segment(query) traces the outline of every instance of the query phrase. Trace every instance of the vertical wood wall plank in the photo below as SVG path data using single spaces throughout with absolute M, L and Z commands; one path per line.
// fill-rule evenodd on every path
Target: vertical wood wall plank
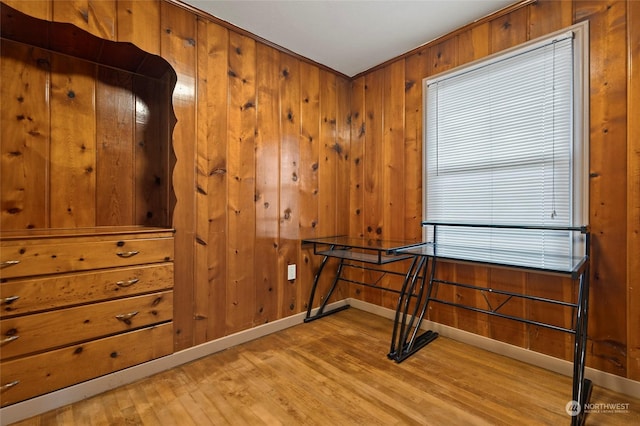
M 350 119 L 351 125 L 351 151 L 349 197 L 350 201 L 349 224 L 349 235 L 356 237 L 364 237 L 365 233 L 364 179 L 365 161 L 366 128 L 365 107 L 365 77 L 360 77 L 351 83 L 351 115 Z M 355 284 L 350 284 L 349 289 L 349 297 L 360 298 L 365 287 Z M 363 281 L 363 271 L 349 271 L 349 277 L 355 281 Z
M 490 40 L 491 54 L 515 46 L 528 40 L 529 39 L 528 16 L 528 8 L 521 8 L 511 13 L 496 19 L 490 22 Z
M 52 2 L 53 8 L 53 20 L 60 22 L 69 22 L 90 33 L 99 37 L 109 40 L 116 40 L 116 4 L 115 0 L 57 0 Z
M 337 155 L 336 188 L 336 235 L 348 235 L 349 227 L 349 188 L 350 165 L 351 155 L 350 132 L 350 96 L 351 86 L 350 81 L 340 77 L 336 77 L 336 143 L 338 148 L 336 150 Z
M 167 82 L 155 81 L 135 74 L 133 78 L 133 90 L 135 106 L 134 150 L 133 148 L 135 174 L 134 179 L 134 218 L 132 223 L 150 226 L 170 226 L 170 204 L 169 195 L 165 188 L 171 188 L 171 181 L 170 168 L 168 163 L 172 150 L 170 134 L 168 135 L 171 117 L 167 100 L 171 95 L 168 91 Z
M 628 157 L 627 180 L 627 210 L 628 214 L 627 223 L 628 246 L 627 261 L 627 288 L 628 294 L 627 307 L 628 311 L 627 318 L 627 356 L 628 360 L 627 369 L 627 377 L 633 380 L 640 381 L 640 284 L 640 229 L 640 120 L 632 118 L 640 116 L 640 24 L 640 2 L 627 1 L 628 58 L 627 119 L 627 153 Z
M 255 281 L 256 307 L 254 323 L 259 324 L 269 322 L 278 318 L 278 256 L 279 234 L 279 202 L 280 174 L 274 171 L 274 165 L 279 164 L 280 152 L 280 139 L 279 80 L 280 56 L 277 50 L 259 43 L 256 49 L 256 59 L 259 66 L 256 74 L 257 106 L 256 163 L 256 181 L 255 212 L 256 216 L 255 265 Z
M 337 175 L 342 147 L 338 142 L 337 119 L 337 95 L 336 75 L 324 70 L 320 70 L 320 134 L 319 157 L 319 190 L 318 194 L 319 222 L 319 228 L 318 232 L 322 235 L 336 235 L 338 227 L 337 222 L 337 211 L 336 198 L 338 180 Z M 330 301 L 344 299 L 345 289 L 344 283 L 340 283 Z M 330 276 L 324 276 L 320 283 L 322 288 L 329 283 Z
M 569 26 L 573 23 L 573 5 L 571 1 L 548 0 L 538 0 L 529 7 L 530 14 L 529 23 L 529 38 L 534 39 Z
M 206 98 L 207 114 L 205 122 L 200 121 L 200 125 L 207 125 L 207 151 L 210 159 L 208 167 L 208 220 L 209 224 L 207 245 L 208 273 L 208 303 L 206 331 L 208 340 L 223 336 L 225 332 L 225 322 L 227 283 L 227 194 L 228 183 L 227 156 L 228 136 L 227 131 L 229 80 L 228 72 L 229 68 L 229 30 L 216 24 L 209 23 L 206 41 L 201 41 L 208 44 L 208 55 L 204 58 L 199 56 L 200 60 L 207 60 L 207 93 Z
M 422 193 L 423 189 L 422 175 L 423 165 L 423 135 L 422 131 L 423 115 L 423 79 L 428 75 L 427 67 L 428 49 L 424 49 L 408 57 L 405 62 L 405 124 L 404 135 L 405 139 L 404 178 L 405 189 L 404 238 L 411 240 L 422 240 L 422 228 L 421 224 L 423 217 Z
M 349 183 L 351 162 L 350 123 L 350 96 L 351 86 L 350 82 L 339 76 L 335 76 L 336 95 L 335 93 L 336 110 L 335 115 L 336 119 L 335 128 L 335 146 L 333 155 L 335 156 L 335 192 L 336 196 L 334 201 L 335 205 L 335 227 L 333 231 L 333 235 L 349 235 L 349 230 L 350 222 L 348 218 L 350 213 L 349 191 L 350 187 Z M 340 300 L 349 296 L 350 290 L 350 285 L 339 283 L 335 300 Z
M 404 118 L 405 105 L 404 86 L 403 82 L 405 73 L 404 61 L 397 61 L 384 69 L 384 103 L 383 107 L 384 125 L 382 138 L 383 168 L 381 172 L 382 177 L 381 194 L 384 201 L 383 220 L 385 227 L 381 235 L 382 239 L 401 239 L 404 235 L 404 216 L 405 196 L 404 191 L 399 191 L 398 188 L 404 188 L 405 184 L 403 171 L 405 167 L 404 160 Z
M 51 209 L 50 226 L 60 228 L 69 228 L 95 226 L 96 206 L 96 112 L 94 108 L 96 67 L 90 63 L 73 58 L 54 56 L 51 62 L 51 161 L 50 188 Z
M 460 65 L 476 60 L 489 55 L 490 51 L 490 30 L 491 28 L 489 23 L 485 23 L 474 27 L 458 35 L 457 54 L 458 55 L 457 62 Z
M 111 68 L 99 67 L 96 88 L 97 155 L 96 180 L 97 201 L 96 222 L 97 226 L 109 226 L 128 225 L 134 223 L 134 166 L 133 161 L 134 119 L 135 107 L 133 93 L 133 83 L 131 74 L 125 73 Z
M 382 149 L 383 167 L 379 172 L 382 178 L 380 195 L 383 201 L 382 220 L 384 224 L 383 233 L 378 237 L 382 239 L 394 240 L 403 239 L 405 232 L 405 192 L 398 189 L 405 187 L 404 175 L 405 163 L 404 165 L 405 155 L 404 136 L 405 88 L 404 80 L 405 72 L 405 61 L 397 61 L 383 69 L 383 100 L 383 110 L 384 122 L 382 132 Z M 403 281 L 397 276 L 389 275 L 381 282 L 382 286 L 399 290 Z M 384 292 L 382 302 L 383 306 L 394 310 L 397 304 L 397 294 L 390 292 Z M 390 266 L 391 270 L 401 273 L 406 272 L 408 266 L 407 262 L 402 262 Z
M 255 236 L 255 143 L 256 121 L 256 53 L 255 40 L 230 32 L 229 41 L 229 98 L 228 133 L 228 225 L 229 229 L 227 253 L 227 308 L 226 321 L 227 333 L 238 331 L 252 326 L 255 303 L 255 274 L 253 268 L 255 260 L 254 246 Z
M 117 7 L 117 40 L 122 41 L 131 42 L 141 49 L 152 54 L 160 55 L 160 0 L 118 0 L 116 5 Z
M 300 62 L 300 75 L 305 77 L 300 82 L 300 118 L 301 134 L 299 140 L 299 209 L 300 213 L 299 224 L 300 239 L 319 237 L 318 228 L 319 214 L 318 203 L 319 177 L 318 178 L 320 133 L 320 78 L 319 69 L 312 65 Z M 318 256 L 314 256 L 312 248 L 301 248 L 298 257 L 300 263 L 298 271 L 297 290 L 297 299 L 301 308 L 306 309 L 311 288 L 320 260 Z
M 296 280 L 287 280 L 287 269 L 289 264 L 299 264 L 298 255 L 300 251 L 299 243 L 300 221 L 300 137 L 301 133 L 300 100 L 300 90 L 302 78 L 300 71 L 299 60 L 285 55 L 280 55 L 279 82 L 280 107 L 279 120 L 281 128 L 280 151 L 279 155 L 280 165 L 280 182 L 279 195 L 280 199 L 279 214 L 280 229 L 279 254 L 277 270 L 278 311 L 280 316 L 285 317 L 301 310 L 303 302 L 297 300 Z
M 194 15 L 170 3 L 161 2 L 161 54 L 171 64 L 177 75 L 177 83 L 173 95 L 173 106 L 177 121 L 173 134 L 173 148 L 176 158 L 172 179 L 177 200 L 173 215 L 173 224 L 176 230 L 175 238 L 174 297 L 174 348 L 179 350 L 193 345 L 193 316 L 195 240 L 195 221 L 196 209 L 195 198 L 196 186 L 195 182 L 196 98 L 196 19 Z
M 627 154 L 626 73 L 628 67 L 621 65 L 626 63 L 627 56 L 625 39 L 627 34 L 625 14 L 626 10 L 625 2 L 580 1 L 575 3 L 576 20 L 589 19 L 590 37 L 590 173 L 590 221 L 593 238 L 591 265 L 593 273 L 591 283 L 591 305 L 589 327 L 590 346 L 587 365 L 626 377 L 627 318 L 625 309 L 615 308 L 626 305 L 627 207 L 626 209 L 627 183 L 626 158 Z
M 28 1 L 20 0 L 3 0 L 3 3 L 30 16 L 40 19 L 47 20 L 52 20 L 52 8 L 53 0 L 32 0 Z
M 2 210 L 0 214 L 0 229 L 10 229 L 44 228 L 48 226 L 48 194 L 50 126 L 48 90 L 50 74 L 50 55 L 45 51 L 3 39 L 1 43 L 2 59 L 0 63 L 2 110 L 0 117 L 0 195 L 2 202 Z
M 384 98 L 384 70 L 373 71 L 365 76 L 365 113 L 364 122 L 366 129 L 364 137 L 364 163 L 363 167 L 364 187 L 363 201 L 364 211 L 364 237 L 370 239 L 379 239 L 383 232 L 383 213 L 384 209 L 382 196 L 382 172 L 384 168 L 382 146 L 384 118 L 383 114 Z M 382 291 L 366 287 L 363 290 L 364 300 L 368 302 L 381 305 L 382 301 Z M 371 272 L 365 272 L 365 282 L 371 282 Z
M 208 27 L 215 25 L 201 19 L 197 19 L 197 99 L 202 101 L 196 103 L 197 138 L 196 147 L 196 213 L 194 279 L 194 344 L 207 342 L 210 331 L 208 326 L 210 317 L 217 315 L 210 308 L 212 288 L 209 283 L 209 264 L 208 253 L 212 241 L 209 231 L 209 199 L 211 191 L 209 175 L 211 166 L 208 117 L 209 109 L 209 103 L 205 101 L 210 89 L 208 75 L 210 63 L 209 56 Z

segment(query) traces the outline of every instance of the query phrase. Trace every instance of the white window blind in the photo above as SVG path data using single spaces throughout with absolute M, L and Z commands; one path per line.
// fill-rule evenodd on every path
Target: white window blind
M 557 226 L 584 225 L 585 169 L 585 146 L 576 125 L 576 102 L 583 89 L 578 88 L 581 63 L 576 60 L 574 32 L 566 33 L 446 74 L 425 82 L 425 190 L 425 216 L 426 221 L 510 225 Z M 571 232 L 491 229 L 441 228 L 438 232 L 438 240 L 449 244 L 508 252 L 525 250 L 540 255 L 540 263 L 550 258 L 575 254 L 573 236 Z

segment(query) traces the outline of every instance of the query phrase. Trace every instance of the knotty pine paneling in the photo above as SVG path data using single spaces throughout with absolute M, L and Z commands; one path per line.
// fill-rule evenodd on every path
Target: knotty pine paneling
M 418 240 L 422 238 L 422 232 L 421 225 L 423 208 L 422 203 L 422 142 L 423 138 L 422 129 L 423 112 L 422 79 L 427 74 L 428 58 L 428 49 L 424 49 L 409 57 L 405 62 L 405 70 L 404 87 L 405 95 L 404 104 L 405 108 L 404 129 L 404 183 L 405 187 L 404 202 L 404 238 Z
M 300 72 L 299 61 L 287 55 L 280 55 L 279 72 L 279 86 L 280 108 L 279 114 L 280 130 L 279 174 L 280 178 L 279 197 L 280 201 L 279 210 L 280 239 L 278 245 L 277 291 L 279 296 L 278 305 L 278 312 L 281 317 L 285 317 L 301 310 L 302 302 L 297 300 L 296 281 L 287 280 L 287 269 L 289 264 L 299 264 L 298 257 L 300 250 L 300 211 L 301 207 L 300 198 L 300 153 L 301 123 L 300 119 L 301 103 L 301 87 L 303 78 Z
M 171 88 L 168 77 L 163 77 L 160 81 L 137 75 L 133 75 L 134 103 L 135 117 L 133 142 L 134 170 L 134 218 L 132 223 L 150 226 L 167 226 L 171 221 L 172 206 L 175 202 L 171 182 L 171 174 L 174 161 L 173 150 L 170 143 L 171 137 L 171 132 L 175 119 L 168 99 L 171 99 Z
M 108 68 L 100 68 L 98 72 L 96 86 L 96 110 L 105 111 L 96 122 L 97 131 L 102 137 L 96 148 L 96 155 L 101 160 L 96 163 L 96 192 L 109 195 L 97 198 L 96 215 L 96 225 L 129 225 L 134 223 L 134 207 L 135 203 L 134 188 L 134 124 L 136 107 L 133 92 L 133 79 L 131 74 Z
M 168 221 L 170 155 L 168 144 L 170 75 L 156 79 L 70 56 L 64 52 L 41 49 L 20 41 L 2 39 L 3 72 L 2 87 L 4 104 L 2 150 L 5 154 L 2 172 L 2 229 L 128 225 L 134 224 L 166 226 Z M 124 44 L 124 57 L 144 57 L 140 52 Z M 70 39 L 80 44 L 91 35 L 77 30 Z M 36 35 L 42 35 L 34 19 L 33 43 L 42 43 Z M 68 48 L 72 53 L 79 49 L 54 43 L 56 48 Z M 9 37 L 17 36 L 9 30 Z
M 160 55 L 160 0 L 149 0 L 145 1 L 131 0 L 119 0 L 116 2 L 117 12 L 117 40 L 131 42 L 141 49 L 151 54 Z
M 568 2 L 543 0 L 518 8 L 505 15 L 474 24 L 398 60 L 405 66 L 405 154 L 419 152 L 416 142 L 422 140 L 421 80 L 444 69 L 475 60 L 586 19 L 590 20 L 591 92 L 591 182 L 590 211 L 593 236 L 588 366 L 638 380 L 638 298 L 630 277 L 634 277 L 639 250 L 633 239 L 637 232 L 637 186 L 631 182 L 637 178 L 637 150 L 632 132 L 638 129 L 629 122 L 635 98 L 627 84 L 634 79 L 627 74 L 626 57 L 637 56 L 637 37 L 630 28 L 634 8 L 632 2 L 578 1 Z M 555 332 L 493 318 L 469 315 L 447 307 L 431 306 L 430 319 L 561 358 L 571 359 L 571 338 Z M 480 285 L 486 280 L 494 285 L 544 296 L 569 298 L 577 289 L 569 280 L 495 269 L 472 268 L 440 263 L 438 273 L 442 279 L 466 279 Z M 366 81 L 366 112 L 361 126 L 352 126 L 352 144 L 361 139 L 359 128 L 366 128 L 366 138 L 376 138 L 378 122 L 386 120 L 384 108 L 373 106 L 374 91 L 385 92 L 393 82 L 380 83 L 378 73 L 397 65 L 393 62 L 360 76 L 352 85 L 352 96 L 355 101 L 360 92 L 359 81 Z M 369 173 L 371 169 L 382 170 L 392 164 L 381 164 L 375 145 L 371 147 L 366 140 L 364 152 L 365 211 L 373 213 L 365 218 L 364 233 L 371 224 L 371 215 L 383 217 L 391 211 L 380 191 L 367 191 L 376 185 L 376 178 Z M 567 312 L 551 312 L 549 308 L 541 304 L 509 302 L 508 310 L 569 325 L 572 320 Z M 421 203 L 408 195 L 400 212 L 410 223 L 412 217 L 422 218 Z M 421 188 L 421 173 L 405 170 L 405 187 Z M 351 234 L 357 234 L 363 228 L 353 216 Z M 382 234 L 391 237 L 402 237 L 388 233 L 388 223 L 381 220 Z M 442 297 L 470 297 L 463 292 L 455 291 Z M 420 161 L 406 161 L 405 167 L 422 167 Z M 357 292 L 350 293 L 365 300 L 375 300 Z M 356 101 L 351 114 L 357 113 L 360 104 Z M 351 197 L 358 197 L 352 182 Z
M 197 252 L 195 293 L 196 345 L 225 335 L 225 326 L 224 315 L 226 303 L 226 261 L 227 257 L 226 244 L 227 212 L 227 126 L 220 123 L 227 123 L 229 77 L 228 73 L 229 43 L 229 30 L 204 20 L 199 20 L 198 48 L 199 98 L 206 100 L 198 103 L 198 185 Z
M 590 29 L 590 174 L 590 221 L 593 240 L 591 271 L 592 275 L 590 295 L 593 303 L 589 319 L 589 333 L 590 341 L 588 352 L 591 366 L 620 375 L 626 375 L 627 354 L 627 327 L 638 327 L 627 320 L 627 310 L 618 307 L 626 306 L 627 291 L 626 274 L 627 243 L 627 185 L 626 160 L 627 154 L 626 71 L 626 39 L 627 35 L 625 2 L 580 2 L 575 3 L 575 19 L 581 21 L 588 18 Z
M 350 159 L 351 155 L 350 132 L 350 99 L 351 83 L 345 79 L 336 77 L 336 129 L 335 138 L 338 149 L 336 149 L 337 156 L 336 186 L 336 234 L 346 235 L 349 231 L 349 221 L 343 219 L 349 216 L 349 193 Z
M 363 178 L 364 189 L 363 198 L 364 238 L 372 239 L 381 238 L 383 231 L 383 223 L 384 207 L 381 195 L 383 191 L 383 184 L 382 180 L 384 163 L 383 162 L 383 117 L 384 70 L 377 70 L 365 76 L 364 95 L 364 116 L 365 133 L 364 137 Z M 366 287 L 362 289 L 363 300 L 375 304 L 382 305 L 382 291 Z M 364 275 L 364 282 L 373 282 L 375 278 L 373 273 L 366 271 Z M 384 237 L 389 238 L 393 237 L 389 233 Z
M 255 257 L 256 221 L 255 204 L 256 154 L 255 150 L 256 136 L 256 42 L 248 37 L 230 32 L 229 39 L 229 92 L 227 166 L 228 177 L 227 182 L 228 189 L 227 204 L 228 213 L 227 260 L 226 328 L 230 333 L 253 327 L 255 299 Z
M 364 182 L 364 164 L 366 127 L 365 126 L 365 77 L 359 77 L 351 82 L 350 111 L 350 130 L 351 134 L 350 149 L 350 157 L 349 214 L 349 229 L 348 234 L 355 237 L 363 237 L 365 233 Z M 350 297 L 359 297 L 365 289 L 362 285 L 351 284 L 348 289 Z M 361 283 L 364 277 L 363 271 L 349 271 L 348 278 Z
M 50 226 L 54 228 L 66 228 L 89 227 L 96 225 L 96 117 L 97 111 L 94 107 L 96 85 L 94 64 L 74 58 L 57 55 L 51 57 L 50 114 L 51 139 L 50 156 Z
M 0 192 L 2 196 L 2 207 L 0 229 L 20 229 L 49 227 L 47 182 L 50 173 L 49 164 L 50 129 L 49 106 L 47 100 L 48 70 L 51 63 L 49 52 L 33 47 L 29 47 L 3 39 L 1 42 L 2 60 L 0 64 L 3 82 L 0 86 L 3 112 L 0 116 L 0 143 L 2 156 L 0 158 Z
M 103 39 L 112 40 L 116 40 L 116 0 L 56 0 L 52 2 L 53 21 L 71 23 Z
M 256 198 L 265 197 L 267 184 L 256 181 L 270 167 L 279 178 L 277 201 L 279 227 L 277 276 L 268 277 L 275 285 L 278 314 L 303 311 L 308 283 L 319 260 L 299 247 L 299 239 L 342 231 L 345 222 L 351 235 L 411 238 L 420 235 L 422 174 L 422 79 L 440 68 L 462 64 L 584 19 L 591 20 L 592 103 L 592 183 L 591 210 L 594 239 L 593 293 L 590 322 L 589 366 L 638 380 L 638 295 L 632 285 L 639 251 L 637 240 L 637 185 L 626 181 L 637 177 L 637 125 L 627 118 L 638 103 L 630 87 L 634 81 L 623 66 L 613 66 L 627 56 L 637 58 L 637 30 L 628 24 L 638 13 L 635 2 L 539 1 L 497 18 L 481 21 L 455 34 L 456 43 L 441 39 L 394 63 L 349 82 L 298 59 L 279 52 L 278 79 L 279 125 L 269 123 L 272 112 L 260 112 L 258 81 L 270 81 L 270 60 L 253 65 L 256 79 L 241 84 L 253 86 L 253 119 L 245 118 L 240 109 L 247 101 L 235 77 L 228 75 L 239 61 L 234 42 L 238 35 L 215 22 L 186 11 L 170 1 L 110 1 L 86 16 L 73 12 L 75 5 L 55 2 L 9 2 L 13 7 L 48 20 L 66 8 L 64 20 L 108 37 L 109 20 L 115 18 L 113 38 L 131 42 L 152 53 L 160 53 L 177 70 L 179 85 L 173 96 L 177 125 L 173 137 L 177 162 L 172 181 L 177 199 L 173 219 L 176 229 L 176 349 L 222 336 L 267 318 L 259 313 L 255 279 L 273 273 L 273 265 L 259 265 L 257 248 L 258 210 L 265 207 Z M 456 311 L 432 308 L 429 318 L 560 357 L 568 351 L 555 347 L 564 340 L 544 336 L 533 328 L 459 316 Z M 390 209 L 383 194 L 385 114 L 398 114 L 384 97 L 391 88 L 404 87 L 403 159 L 392 158 L 404 181 L 403 205 Z M 549 282 L 540 276 L 504 276 L 502 272 L 460 269 L 451 264 L 439 264 L 441 278 L 469 277 L 474 280 L 515 281 L 517 286 L 546 293 L 572 293 L 565 283 Z M 239 134 L 238 118 L 253 141 L 253 152 L 246 154 L 252 163 L 254 184 L 242 186 L 235 180 L 240 158 L 231 136 Z M 252 254 L 243 262 L 255 280 L 237 300 L 246 312 L 234 310 L 236 282 L 240 277 L 239 263 L 232 260 L 237 243 Z M 298 99 L 287 89 L 283 96 L 282 64 L 297 62 Z M 281 105 L 290 105 L 298 129 L 296 146 L 281 139 L 289 116 Z M 382 293 L 350 286 L 349 295 L 383 305 Z M 293 283 L 283 282 L 285 264 L 291 257 L 298 262 L 298 279 Z M 341 155 L 331 148 L 350 125 L 349 146 Z M 254 219 L 238 220 L 231 206 L 242 200 Z M 395 235 L 386 219 L 393 216 L 404 222 L 403 235 Z M 280 154 L 273 162 L 257 159 L 257 152 L 276 152 L 275 143 Z M 545 308 L 515 305 L 511 309 L 528 310 L 534 315 L 547 316 Z M 298 221 L 282 232 L 287 207 Z M 280 141 L 261 139 L 264 133 L 281 133 Z M 341 185 L 340 173 L 348 173 L 349 185 Z M 298 161 L 295 166 L 287 158 L 290 148 Z M 297 170 L 298 185 L 290 185 L 293 170 Z M 282 293 L 288 284 L 296 288 L 296 293 Z M 342 117 L 345 102 L 351 105 L 349 113 Z M 404 68 L 404 76 L 390 70 Z M 293 296 L 295 308 L 287 309 Z
M 299 231 L 301 239 L 320 237 L 318 230 L 319 216 L 318 204 L 319 178 L 320 112 L 320 72 L 318 68 L 306 63 L 300 63 L 300 74 L 305 78 L 301 80 L 300 93 L 300 120 L 301 132 L 299 142 L 299 161 L 302 166 L 298 169 L 299 175 Z M 314 255 L 312 248 L 300 247 L 296 298 L 305 310 L 308 306 L 308 300 L 315 273 L 319 267 L 320 257 Z
M 255 145 L 256 161 L 255 218 L 256 222 L 255 259 L 255 286 L 256 300 L 254 324 L 266 323 L 279 318 L 278 305 L 278 278 L 279 264 L 278 260 L 279 246 L 279 197 L 280 177 L 273 169 L 273 165 L 278 163 L 280 155 L 279 143 L 280 139 L 279 76 L 280 53 L 273 48 L 258 43 L 256 51 L 256 59 L 259 66 L 257 72 L 257 128 Z M 291 287 L 295 290 L 295 286 L 288 283 L 286 288 Z
M 33 0 L 29 1 L 19 0 L 2 0 L 3 3 L 30 16 L 40 19 L 47 20 L 52 20 L 52 14 L 53 0 Z
M 175 348 L 179 350 L 193 345 L 194 338 L 193 333 L 193 307 L 195 274 L 194 269 L 195 247 L 196 201 L 195 203 L 196 187 L 195 181 L 197 128 L 196 111 L 196 72 L 197 68 L 196 41 L 196 17 L 183 9 L 170 3 L 162 2 L 160 12 L 161 37 L 160 41 L 161 55 L 170 63 L 177 75 L 177 82 L 173 94 L 173 109 L 177 120 L 173 133 L 173 149 L 176 159 L 172 180 L 173 187 L 177 200 L 173 215 L 173 225 L 176 230 L 175 238 L 174 329 Z

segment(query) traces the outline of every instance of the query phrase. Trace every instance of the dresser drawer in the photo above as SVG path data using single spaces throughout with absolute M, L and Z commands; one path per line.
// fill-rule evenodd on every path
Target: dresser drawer
M 39 352 L 142 327 L 171 320 L 173 312 L 173 291 L 163 292 L 92 304 L 1 320 L 0 325 L 2 346 L 1 359 L 5 360 L 14 357 Z
M 26 279 L 16 278 L 0 284 L 0 318 L 4 318 L 51 309 L 93 302 L 170 289 L 173 287 L 173 263 L 160 263 L 158 264 L 108 269 L 92 272 L 73 273 Z
M 2 242 L 0 260 L 1 264 L 0 275 L 2 279 L 105 268 L 171 261 L 174 255 L 174 242 L 172 234 L 164 238 L 127 238 L 110 240 L 83 238 L 76 241 L 72 239 L 67 239 L 62 242 L 55 242 L 47 240 Z
M 173 323 L 166 323 L 158 326 L 150 327 L 57 350 L 0 363 L 0 385 L 2 389 L 0 396 L 1 405 L 4 406 L 100 376 L 173 353 Z

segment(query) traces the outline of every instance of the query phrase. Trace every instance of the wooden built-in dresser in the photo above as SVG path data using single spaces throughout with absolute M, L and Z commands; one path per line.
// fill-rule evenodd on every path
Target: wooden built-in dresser
M 0 2 L 2 77 L 0 82 L 3 104 L 0 123 L 0 406 L 4 407 L 173 353 L 174 230 L 172 216 L 175 205 L 172 178 L 176 158 L 172 151 L 174 116 L 171 96 L 178 77 L 168 61 L 126 42 L 118 42 L 109 34 L 93 34 L 68 23 L 37 19 Z
M 174 232 L 170 229 L 136 226 L 120 226 L 79 229 L 49 229 L 1 232 L 0 237 L 0 342 L 0 398 L 2 407 L 14 403 L 169 354 L 173 351 L 172 337 Z

